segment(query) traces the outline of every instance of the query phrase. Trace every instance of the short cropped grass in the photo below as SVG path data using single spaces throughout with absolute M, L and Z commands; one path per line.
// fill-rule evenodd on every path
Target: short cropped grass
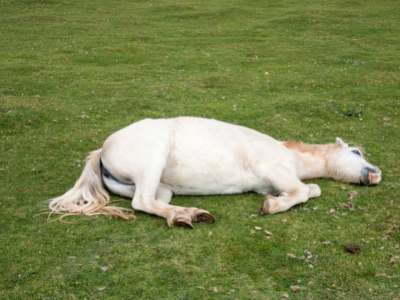
M 276 299 L 287 296 L 292 299 L 400 299 L 400 279 L 399 118 L 400 108 L 400 7 L 397 1 L 334 0 L 248 1 L 230 0 L 196 1 L 192 0 L 106 1 L 2 0 L 0 4 L 0 179 L 0 299 Z M 311 143 L 332 143 L 337 136 L 366 149 L 366 157 L 383 170 L 383 182 L 375 187 L 364 187 L 319 179 L 311 181 L 321 186 L 323 195 L 282 214 L 260 217 L 259 212 L 263 198 L 257 194 L 199 197 L 175 197 L 171 203 L 208 209 L 218 220 L 212 225 L 195 224 L 195 230 L 168 227 L 163 219 L 136 211 L 137 220 L 129 222 L 101 217 L 71 217 L 68 224 L 48 221 L 45 200 L 62 194 L 71 187 L 82 171 L 84 159 L 91 150 L 98 149 L 109 134 L 142 118 L 164 118 L 184 115 L 213 118 L 253 128 L 281 140 L 300 140 Z M 361 245 L 361 254 L 346 253 L 344 246 L 351 243 Z M 121 206 L 130 207 L 129 200 L 113 197 Z M 358 192 L 351 206 L 347 206 L 351 190 Z

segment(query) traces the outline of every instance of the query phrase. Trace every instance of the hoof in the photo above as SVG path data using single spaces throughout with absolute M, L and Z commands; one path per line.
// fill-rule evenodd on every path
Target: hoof
M 174 226 L 185 227 L 183 228 L 193 229 L 193 226 L 191 222 L 185 219 L 179 218 L 181 219 L 176 219 L 173 223 Z
M 261 216 L 266 215 L 268 215 L 272 214 L 270 204 L 270 200 L 268 199 L 266 199 L 263 204 L 263 207 L 262 207 L 260 212 Z
M 204 223 L 206 223 L 211 224 L 215 222 L 215 218 L 210 214 L 209 213 L 204 211 L 201 211 L 197 213 L 195 217 L 195 222 Z

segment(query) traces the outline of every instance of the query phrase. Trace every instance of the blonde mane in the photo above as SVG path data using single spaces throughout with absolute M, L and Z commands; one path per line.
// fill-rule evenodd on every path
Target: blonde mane
M 291 141 L 287 141 L 283 142 L 283 145 L 288 148 L 296 151 L 302 153 L 307 153 L 311 155 L 321 157 L 321 156 L 325 156 L 331 153 L 335 152 L 341 148 L 340 145 L 334 144 L 326 144 L 322 145 L 318 144 L 309 144 L 301 142 Z

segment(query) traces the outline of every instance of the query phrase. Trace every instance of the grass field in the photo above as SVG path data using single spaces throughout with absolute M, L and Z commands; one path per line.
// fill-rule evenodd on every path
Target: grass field
M 399 183 L 400 136 L 399 131 L 400 96 L 400 7 L 397 1 L 332 0 L 246 1 L 232 0 L 196 1 L 192 0 L 104 1 L 2 0 L 0 4 L 0 227 L 0 299 L 275 299 L 287 297 L 291 299 L 400 299 L 400 206 Z M 175 197 L 172 204 L 202 208 L 211 212 L 218 221 L 211 225 L 196 224 L 194 230 L 168 227 L 163 219 L 136 211 L 137 220 L 130 222 L 102 217 L 72 217 L 67 220 L 74 223 L 48 222 L 46 200 L 62 194 L 71 187 L 82 171 L 84 159 L 91 150 L 98 149 L 109 134 L 139 119 L 171 117 L 184 115 L 213 118 L 253 128 L 281 140 L 293 139 L 313 143 L 330 143 L 337 137 L 365 148 L 367 158 L 383 170 L 383 182 L 376 187 L 364 187 L 319 179 L 311 181 L 320 185 L 323 195 L 282 214 L 260 217 L 259 212 L 264 197 L 254 194 L 200 197 Z M 344 246 L 350 243 L 361 245 L 361 254 L 349 254 Z M 347 206 L 350 191 L 358 192 L 351 207 Z M 130 202 L 114 196 L 121 206 L 130 207 Z

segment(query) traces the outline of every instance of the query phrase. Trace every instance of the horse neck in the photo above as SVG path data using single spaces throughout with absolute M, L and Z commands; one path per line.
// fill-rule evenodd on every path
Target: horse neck
M 287 141 L 282 143 L 284 146 L 294 151 L 297 159 L 296 162 L 296 171 L 298 176 L 300 180 L 304 180 L 314 178 L 319 178 L 328 177 L 329 175 L 327 168 L 327 161 L 329 154 L 333 153 L 336 148 L 334 144 L 320 145 L 302 143 L 302 142 Z

